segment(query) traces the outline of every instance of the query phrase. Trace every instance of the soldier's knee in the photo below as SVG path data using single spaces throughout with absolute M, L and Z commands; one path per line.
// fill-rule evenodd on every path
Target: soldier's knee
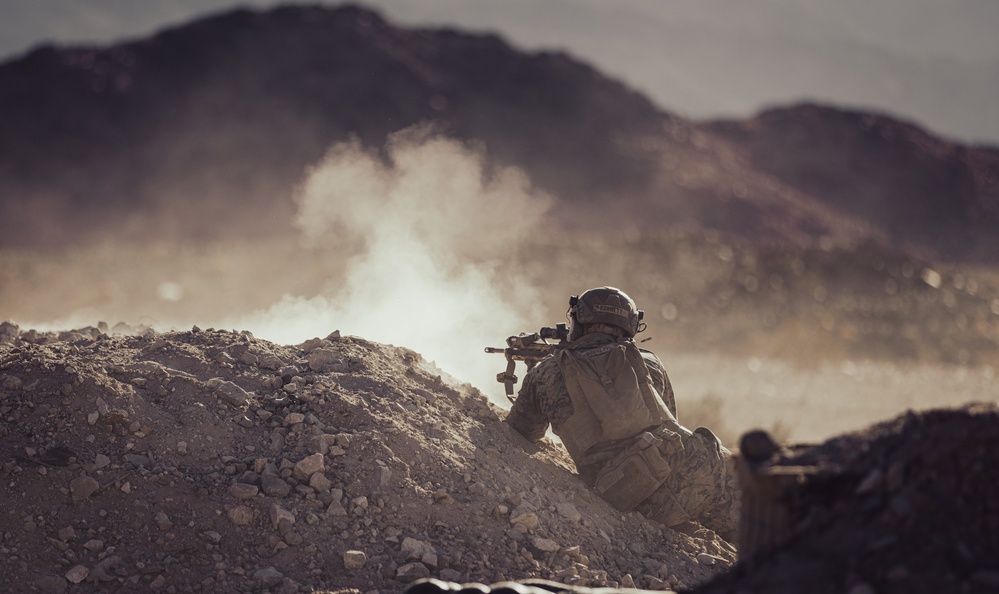
M 725 459 L 731 456 L 731 452 L 723 446 L 721 441 L 709 428 L 701 426 L 695 429 L 693 433 L 701 437 L 710 447 L 720 459 Z

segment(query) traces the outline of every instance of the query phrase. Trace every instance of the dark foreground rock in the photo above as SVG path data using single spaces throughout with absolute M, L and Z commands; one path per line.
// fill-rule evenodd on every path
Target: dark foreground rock
M 910 413 L 864 430 L 832 439 L 818 446 L 779 451 L 757 462 L 756 473 L 777 478 L 783 469 L 796 479 L 786 484 L 776 504 L 787 512 L 783 538 L 775 540 L 722 577 L 692 590 L 698 594 L 743 593 L 757 592 L 882 594 L 886 593 L 999 592 L 999 473 L 999 408 L 993 404 L 971 404 L 959 409 Z

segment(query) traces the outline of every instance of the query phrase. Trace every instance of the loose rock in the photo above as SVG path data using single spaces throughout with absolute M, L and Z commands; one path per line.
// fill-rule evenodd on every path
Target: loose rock
M 74 502 L 79 502 L 88 498 L 101 488 L 97 480 L 89 476 L 84 475 L 76 478 L 71 481 L 70 486 L 71 495 Z

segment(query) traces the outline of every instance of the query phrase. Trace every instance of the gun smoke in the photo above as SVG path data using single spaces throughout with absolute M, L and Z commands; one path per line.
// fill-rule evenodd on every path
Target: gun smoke
M 479 387 L 499 402 L 503 392 L 494 377 L 502 361 L 484 354 L 483 347 L 541 322 L 531 307 L 538 302 L 531 287 L 499 271 L 503 256 L 536 229 L 550 201 L 546 195 L 533 189 L 525 175 L 517 169 L 489 166 L 485 150 L 440 136 L 425 127 L 416 127 L 391 135 L 382 155 L 353 141 L 332 146 L 324 160 L 312 169 L 297 193 L 297 225 L 307 246 L 326 241 L 353 251 L 344 279 L 330 279 L 327 291 L 313 296 L 288 294 L 268 309 L 228 322 L 226 326 L 248 329 L 257 336 L 283 344 L 293 344 L 340 329 L 341 333 L 414 349 L 450 375 Z

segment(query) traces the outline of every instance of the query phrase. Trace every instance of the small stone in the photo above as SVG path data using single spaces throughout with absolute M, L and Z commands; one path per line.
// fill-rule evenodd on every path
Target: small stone
M 297 346 L 305 352 L 308 353 L 320 347 L 324 344 L 323 340 L 317 337 L 307 340 L 299 345 Z
M 246 391 L 239 386 L 232 382 L 223 380 L 220 378 L 214 378 L 207 383 L 214 391 L 214 395 L 220 399 L 234 406 L 240 406 L 245 405 L 249 397 Z
M 188 443 L 185 441 L 179 441 L 177 444 L 177 453 L 180 455 L 188 455 Z
M 272 497 L 276 497 L 280 498 L 288 496 L 291 492 L 292 488 L 286 481 L 277 476 L 269 474 L 264 474 L 261 478 L 261 489 L 265 495 Z
M 65 573 L 66 580 L 74 584 L 78 584 L 85 580 L 90 573 L 90 570 L 86 567 L 82 565 L 76 565 Z
M 335 436 L 330 434 L 323 434 L 319 435 L 316 435 L 309 439 L 307 446 L 309 453 L 315 453 L 328 454 L 329 446 L 335 443 Z
M 269 512 L 272 523 L 275 528 L 279 528 L 283 522 L 287 522 L 288 525 L 294 525 L 296 521 L 295 516 L 289 511 L 285 509 L 276 503 L 272 503 L 269 508 Z
M 697 563 L 708 566 L 714 566 L 718 562 L 718 558 L 706 553 L 699 553 L 696 557 Z
M 297 480 L 304 481 L 308 480 L 315 472 L 325 472 L 325 459 L 323 455 L 317 453 L 306 457 L 295 464 L 293 471 L 293 475 Z
M 410 583 L 418 579 L 428 578 L 430 575 L 430 570 L 422 563 L 416 562 L 403 565 L 398 568 L 396 575 L 396 579 L 404 583 Z
M 385 488 L 389 486 L 392 477 L 392 473 L 390 469 L 381 465 L 376 468 L 376 478 L 379 488 Z
M 668 584 L 667 581 L 660 578 L 656 576 L 648 576 L 647 579 L 648 583 L 648 587 L 653 590 L 665 590 Z
M 288 414 L 284 417 L 283 424 L 286 428 L 300 423 L 303 423 L 305 419 L 305 414 L 293 412 Z
M 582 516 L 572 503 L 565 502 L 561 502 L 555 505 L 559 514 L 571 522 L 576 523 L 581 522 Z
M 343 558 L 344 565 L 347 570 L 357 570 L 363 568 L 367 560 L 367 556 L 365 552 L 356 550 L 345 551 Z
M 461 573 L 453 569 L 449 568 L 445 568 L 440 570 L 439 574 L 441 579 L 447 582 L 458 583 L 463 581 Z
M 317 348 L 308 354 L 307 360 L 309 367 L 312 371 L 321 372 L 333 371 L 338 372 L 346 371 L 347 367 L 342 359 L 336 351 L 328 348 Z
M 74 502 L 79 502 L 88 498 L 101 488 L 97 480 L 89 476 L 84 475 L 76 478 L 71 481 L 70 486 L 71 495 Z
M 84 548 L 92 552 L 97 552 L 103 550 L 104 546 L 104 542 L 100 540 L 96 539 L 92 539 L 83 544 Z
M 228 489 L 228 494 L 236 499 L 241 500 L 251 499 L 257 495 L 260 490 L 257 486 L 240 482 L 232 484 Z
M 333 483 L 321 472 L 315 472 L 309 480 L 309 485 L 319 493 L 327 493 L 331 488 Z
M 409 560 L 420 559 L 429 553 L 434 555 L 435 551 L 431 544 L 427 542 L 414 539 L 410 537 L 406 537 L 401 545 L 401 551 L 406 554 Z
M 168 515 L 163 512 L 158 512 L 155 517 L 155 521 L 159 529 L 163 531 L 167 531 L 173 527 L 172 521 L 170 519 Z
M 244 505 L 240 505 L 227 509 L 226 514 L 232 523 L 238 526 L 245 526 L 250 524 L 253 522 L 255 515 L 254 509 Z
M 76 534 L 74 528 L 70 525 L 59 530 L 58 535 L 60 539 L 65 542 L 71 542 L 76 540 Z
M 278 370 L 284 366 L 284 362 L 277 356 L 271 353 L 264 353 L 258 356 L 258 366 L 264 369 L 273 370 Z
M 539 523 L 539 519 L 536 513 L 532 512 L 520 512 L 519 515 L 511 515 L 510 523 L 514 525 L 519 525 L 528 530 L 532 530 L 538 527 Z
M 92 426 L 96 424 L 100 417 L 99 413 L 95 411 L 88 414 L 87 417 L 87 423 Z
M 145 467 L 150 465 L 150 461 L 148 456 L 136 454 L 126 454 L 124 457 L 126 461 L 136 467 Z
M 434 553 L 426 553 L 419 559 L 423 564 L 429 567 L 436 568 L 438 565 L 438 556 Z
M 252 575 L 253 580 L 262 586 L 268 588 L 281 584 L 285 576 L 274 567 L 269 567 L 256 570 Z
M 541 552 L 548 553 L 557 552 L 560 548 L 557 542 L 551 539 L 539 537 L 533 537 L 531 540 L 531 545 L 537 550 Z
M 344 516 L 348 515 L 348 511 L 346 509 L 338 499 L 335 499 L 328 507 L 326 511 L 327 515 L 336 517 L 340 516 Z

